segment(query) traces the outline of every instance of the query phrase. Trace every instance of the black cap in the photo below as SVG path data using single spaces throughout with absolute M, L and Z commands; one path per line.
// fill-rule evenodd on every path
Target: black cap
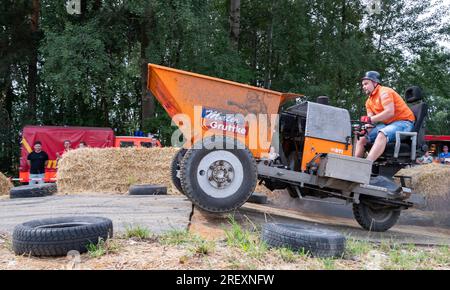
M 370 80 L 375 82 L 381 84 L 381 77 L 380 73 L 379 73 L 375 71 L 367 71 L 362 79 L 363 80 Z

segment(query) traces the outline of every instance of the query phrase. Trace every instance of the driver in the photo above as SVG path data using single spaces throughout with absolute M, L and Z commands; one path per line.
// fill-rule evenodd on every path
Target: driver
M 372 125 L 367 136 L 359 139 L 356 145 L 355 156 L 360 158 L 364 157 L 365 151 L 365 146 L 369 143 L 373 145 L 367 157 L 368 160 L 373 161 L 377 160 L 383 153 L 386 147 L 389 142 L 395 142 L 395 133 L 398 131 L 411 132 L 414 127 L 415 117 L 413 113 L 399 94 L 392 89 L 387 87 L 381 86 L 381 77 L 379 73 L 375 71 L 368 71 L 362 79 L 362 87 L 364 92 L 368 97 L 366 104 L 367 116 L 360 117 L 362 122 Z

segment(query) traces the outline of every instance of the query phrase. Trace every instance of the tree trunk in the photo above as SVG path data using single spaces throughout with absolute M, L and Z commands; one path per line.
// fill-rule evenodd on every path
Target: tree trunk
M 270 11 L 271 18 L 267 33 L 267 58 L 266 62 L 265 75 L 264 86 L 267 90 L 271 88 L 272 77 L 273 47 L 273 40 L 274 18 L 274 9 L 275 1 L 273 1 L 271 6 Z
M 233 45 L 236 49 L 238 48 L 240 31 L 240 11 L 241 1 L 239 0 L 230 0 L 230 35 L 231 41 Z
M 142 23 L 140 29 L 140 40 L 141 48 L 140 53 L 141 75 L 141 106 L 142 114 L 141 125 L 141 129 L 145 127 L 146 122 L 154 116 L 155 112 L 155 101 L 153 96 L 147 88 L 148 68 L 148 60 L 146 52 L 149 45 L 148 30 L 151 25 L 152 21 L 152 12 L 150 7 L 147 8 L 146 19 Z
M 0 103 L 0 113 L 3 114 L 5 113 L 5 116 L 0 116 L 1 122 L 0 127 L 2 128 L 0 142 L 4 143 L 4 147 L 0 150 L 2 157 L 0 160 L 1 164 L 1 171 L 12 171 L 13 154 L 13 138 L 14 134 L 12 130 L 12 106 L 15 96 L 12 87 L 12 83 L 10 75 L 10 70 L 9 68 L 7 74 L 8 76 L 5 85 L 5 94 L 4 107 L 3 109 Z
M 27 86 L 28 96 L 28 122 L 33 123 L 36 121 L 37 90 L 38 79 L 37 78 L 38 47 L 39 41 L 39 26 L 40 4 L 40 0 L 33 0 L 32 2 L 33 8 L 31 16 L 31 24 L 30 28 L 31 34 L 31 50 L 29 58 L 28 67 L 28 82 Z

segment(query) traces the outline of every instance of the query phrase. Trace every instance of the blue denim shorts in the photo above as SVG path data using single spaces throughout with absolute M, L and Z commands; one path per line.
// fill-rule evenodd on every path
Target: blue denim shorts
M 387 125 L 383 124 L 379 124 L 374 128 L 373 128 L 367 136 L 369 143 L 374 143 L 376 138 L 377 138 L 379 132 L 382 132 L 387 138 L 388 143 L 395 142 L 396 138 L 396 133 L 397 131 L 406 132 L 411 132 L 414 128 L 414 122 L 408 121 L 397 121 Z

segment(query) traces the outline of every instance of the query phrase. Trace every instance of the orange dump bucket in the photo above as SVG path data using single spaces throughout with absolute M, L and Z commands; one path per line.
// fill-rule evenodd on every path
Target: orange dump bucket
M 266 143 L 270 143 L 275 122 L 273 118 L 278 114 L 280 105 L 287 100 L 301 95 L 286 94 L 234 82 L 152 64 L 148 64 L 148 88 L 155 96 L 183 133 L 192 144 L 212 134 L 222 134 L 237 139 L 246 145 L 257 159 L 270 151 Z M 256 131 L 251 128 L 256 124 L 247 121 L 256 115 L 258 125 Z M 261 116 L 265 116 L 267 127 L 261 126 Z M 185 124 L 186 121 L 179 121 L 179 114 L 184 114 L 184 119 L 191 124 Z M 234 113 L 247 118 L 243 122 L 241 118 L 233 118 Z M 255 139 L 260 139 L 263 134 L 267 142 L 257 141 L 255 147 Z M 196 130 L 196 120 L 200 122 L 200 130 Z

